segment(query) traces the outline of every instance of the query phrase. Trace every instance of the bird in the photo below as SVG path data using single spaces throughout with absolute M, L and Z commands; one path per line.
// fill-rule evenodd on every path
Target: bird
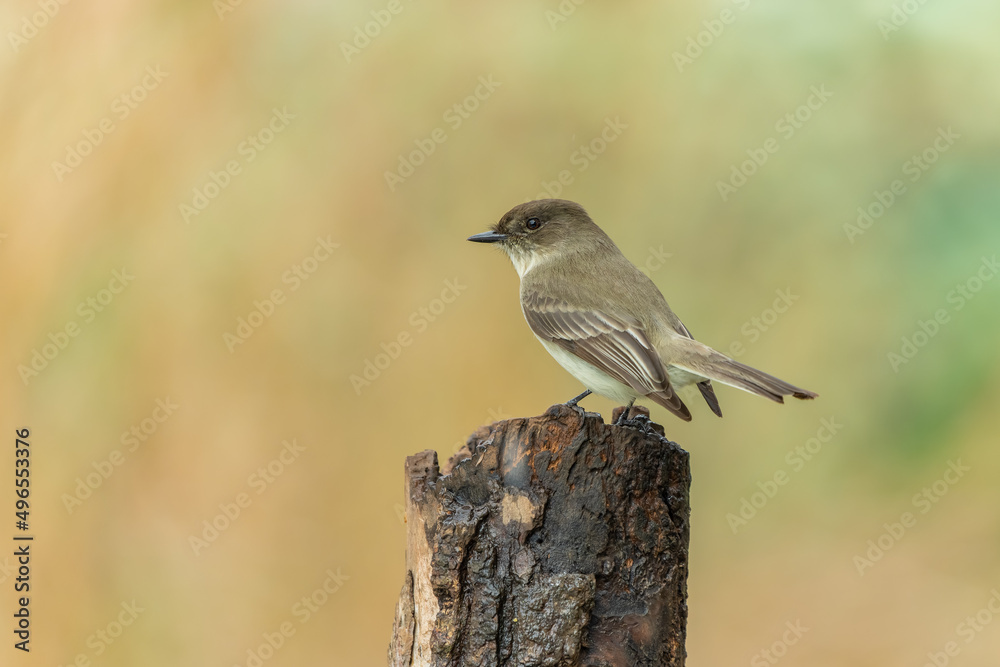
M 785 396 L 811 400 L 819 395 L 739 362 L 694 339 L 690 331 L 675 314 L 653 281 L 629 261 L 580 204 L 563 199 L 542 199 L 515 205 L 488 231 L 468 237 L 469 241 L 497 245 L 510 259 L 520 279 L 520 301 L 524 318 L 536 338 L 559 364 L 584 385 L 586 391 L 565 403 L 572 407 L 593 392 L 627 405 L 617 423 L 625 423 L 636 399 L 647 398 L 686 422 L 693 417 L 677 391 L 695 384 L 714 415 L 723 416 L 712 382 L 718 382 L 783 404 Z

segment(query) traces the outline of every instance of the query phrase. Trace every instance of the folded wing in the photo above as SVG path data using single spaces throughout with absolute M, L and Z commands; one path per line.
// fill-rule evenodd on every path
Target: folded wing
M 523 295 L 522 304 L 526 320 L 534 333 L 541 338 L 557 345 L 666 408 L 678 417 L 687 421 L 691 419 L 690 413 L 670 384 L 666 369 L 639 323 L 631 317 L 611 314 L 594 309 L 580 310 L 572 308 L 563 301 L 530 293 Z

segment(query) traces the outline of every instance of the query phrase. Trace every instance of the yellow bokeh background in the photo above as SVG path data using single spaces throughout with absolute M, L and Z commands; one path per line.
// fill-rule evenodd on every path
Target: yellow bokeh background
M 9 1 L 0 10 L 0 289 L 1 554 L 14 551 L 14 429 L 31 429 L 32 643 L 27 655 L 13 649 L 14 575 L 0 555 L 2 665 L 249 665 L 268 634 L 293 628 L 263 665 L 382 665 L 403 573 L 402 475 L 404 456 L 432 447 L 445 459 L 478 426 L 501 418 L 536 415 L 582 390 L 535 342 L 518 309 L 516 275 L 502 254 L 465 241 L 516 204 L 548 191 L 581 202 L 634 262 L 642 264 L 698 339 L 821 395 L 818 401 L 781 406 L 720 386 L 721 421 L 694 395 L 689 425 L 653 406 L 652 415 L 690 453 L 693 478 L 688 652 L 690 665 L 768 664 L 762 650 L 780 652 L 782 664 L 864 667 L 922 665 L 955 641 L 954 666 L 994 665 L 1000 650 L 1000 617 L 969 635 L 967 622 L 1000 590 L 999 283 L 990 266 L 1000 247 L 999 5 L 983 0 L 920 3 L 915 0 L 645 2 L 237 2 Z M 134 603 L 143 610 L 108 643 L 123 608 Z M 781 646 L 788 622 L 809 628 L 793 645 Z M 834 437 L 817 449 L 823 419 L 838 423 Z M 760 505 L 744 525 L 734 521 L 745 500 Z M 611 402 L 592 396 L 584 406 L 610 416 Z M 179 406 L 158 423 L 157 400 Z M 901 536 L 894 526 L 907 511 L 914 517 Z M 237 343 L 241 317 L 256 322 Z M 302 597 L 324 601 L 302 614 Z

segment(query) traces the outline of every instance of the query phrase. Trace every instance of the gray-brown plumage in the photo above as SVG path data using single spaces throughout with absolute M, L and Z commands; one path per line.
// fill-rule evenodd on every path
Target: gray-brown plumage
M 509 255 L 521 279 L 521 306 L 528 325 L 554 358 L 593 392 L 628 403 L 639 397 L 648 397 L 686 421 L 692 416 L 675 390 L 695 383 L 713 412 L 721 417 L 721 410 L 710 381 L 715 380 L 782 403 L 787 394 L 804 400 L 817 395 L 726 357 L 694 339 L 651 280 L 626 259 L 608 236 L 593 222 L 582 207 L 571 201 L 550 199 L 529 202 L 512 208 L 489 232 L 471 237 L 472 241 L 496 243 Z

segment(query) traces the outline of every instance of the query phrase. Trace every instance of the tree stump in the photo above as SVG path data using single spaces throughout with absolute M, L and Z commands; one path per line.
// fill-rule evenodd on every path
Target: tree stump
M 605 425 L 600 415 L 558 404 L 539 417 L 507 420 L 478 430 L 440 472 L 435 451 L 429 450 L 406 458 L 407 572 L 397 607 L 389 657 L 390 667 L 613 666 L 679 667 L 685 664 L 685 649 L 690 470 L 687 452 L 663 437 L 663 429 L 641 414 L 623 426 Z

